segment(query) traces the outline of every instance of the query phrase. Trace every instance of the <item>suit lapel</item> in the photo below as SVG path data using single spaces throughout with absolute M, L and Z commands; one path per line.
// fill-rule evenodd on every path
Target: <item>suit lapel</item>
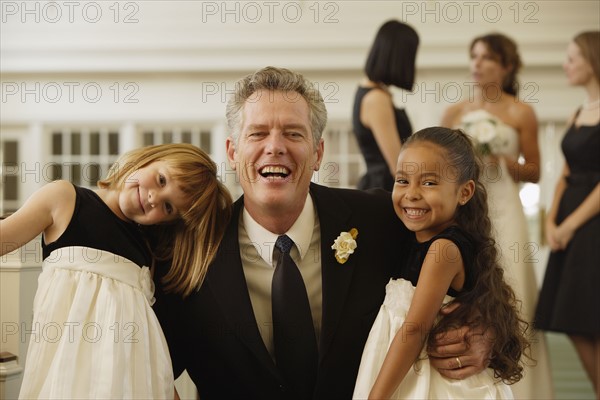
M 239 220 L 240 214 L 243 207 L 243 196 L 235 202 L 231 221 L 224 237 L 216 258 L 206 278 L 206 284 L 221 307 L 225 319 L 229 324 L 231 329 L 239 338 L 255 355 L 260 362 L 275 375 L 280 376 L 265 346 L 257 326 L 242 266 L 238 236 Z
M 355 265 L 356 257 L 350 257 L 346 263 L 340 265 L 335 258 L 335 253 L 331 246 L 342 231 L 348 231 L 354 226 L 350 226 L 351 211 L 342 199 L 331 190 L 315 184 L 311 184 L 311 193 L 317 209 L 320 224 L 321 236 L 322 292 L 322 325 L 320 343 L 320 359 L 323 359 L 329 348 L 336 332 L 350 286 Z
M 221 307 L 225 319 L 239 338 L 255 355 L 260 362 L 276 376 L 280 376 L 265 346 L 257 326 L 241 262 L 238 234 L 240 212 L 243 208 L 243 196 L 235 203 L 231 221 L 223 239 L 219 252 L 206 278 L 205 287 L 209 289 Z M 357 257 L 352 257 L 344 264 L 339 264 L 336 260 L 331 246 L 340 233 L 358 227 L 350 226 L 351 211 L 342 199 L 330 189 L 311 183 L 311 194 L 315 203 L 320 223 L 321 237 L 322 301 L 322 316 L 320 346 L 320 359 L 323 359 L 329 348 L 336 332 L 350 286 Z

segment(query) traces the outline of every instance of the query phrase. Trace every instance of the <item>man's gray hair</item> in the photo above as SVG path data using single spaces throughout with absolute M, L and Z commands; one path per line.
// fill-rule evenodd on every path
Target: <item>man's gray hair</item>
M 262 89 L 270 91 L 295 92 L 308 102 L 310 123 L 314 145 L 318 146 L 327 121 L 327 111 L 322 97 L 317 88 L 300 74 L 284 68 L 278 68 L 269 66 L 259 70 L 243 78 L 236 83 L 234 95 L 227 102 L 226 115 L 229 131 L 235 145 L 237 146 L 242 122 L 242 111 L 245 103 L 252 94 Z M 298 97 L 294 95 L 288 95 L 290 102 L 298 101 Z

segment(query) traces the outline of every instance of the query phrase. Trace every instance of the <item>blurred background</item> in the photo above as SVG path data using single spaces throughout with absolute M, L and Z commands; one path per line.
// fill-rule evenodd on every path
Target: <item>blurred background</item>
M 39 187 L 58 178 L 92 188 L 120 153 L 144 145 L 177 142 L 192 142 L 207 151 L 219 165 L 220 176 L 236 197 L 241 194 L 235 176 L 226 163 L 224 142 L 228 133 L 224 123 L 225 104 L 239 78 L 269 64 L 296 70 L 318 84 L 329 111 L 329 122 L 325 134 L 325 160 L 313 180 L 327 186 L 353 187 L 365 168 L 351 129 L 352 102 L 368 51 L 379 25 L 392 17 L 409 23 L 418 31 L 421 41 L 417 57 L 417 76 L 413 93 L 394 92 L 396 105 L 405 104 L 415 130 L 440 123 L 441 112 L 449 105 L 469 96 L 468 46 L 473 37 L 490 32 L 501 32 L 515 39 L 524 62 L 519 99 L 533 106 L 539 119 L 539 142 L 542 155 L 542 177 L 539 183 L 522 185 L 521 197 L 530 223 L 531 255 L 539 280 L 543 275 L 548 251 L 542 241 L 541 222 L 563 162 L 560 146 L 567 118 L 583 100 L 583 91 L 568 86 L 562 70 L 567 43 L 580 31 L 600 28 L 600 1 L 325 1 L 0 1 L 1 13 L 0 38 L 1 107 L 0 112 L 0 212 L 13 212 Z M 0 267 L 2 339 L 0 350 L 18 357 L 1 357 L 0 396 L 16 397 L 30 333 L 31 305 L 41 264 L 38 240 L 11 257 L 3 257 Z M 557 399 L 593 398 L 591 387 L 570 344 L 560 335 L 549 335 Z M 193 387 L 183 379 L 178 384 L 183 397 L 195 398 Z

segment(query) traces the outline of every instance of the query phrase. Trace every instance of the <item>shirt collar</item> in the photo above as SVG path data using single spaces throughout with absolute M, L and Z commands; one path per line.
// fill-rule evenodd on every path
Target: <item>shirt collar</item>
M 301 261 L 307 253 L 311 242 L 314 225 L 315 212 L 312 197 L 308 194 L 304 206 L 299 216 L 292 226 L 285 234 L 293 240 L 298 249 Z M 271 265 L 272 263 L 272 256 L 274 245 L 279 235 L 270 232 L 255 221 L 244 207 L 243 214 L 243 224 L 250 240 L 264 261 Z

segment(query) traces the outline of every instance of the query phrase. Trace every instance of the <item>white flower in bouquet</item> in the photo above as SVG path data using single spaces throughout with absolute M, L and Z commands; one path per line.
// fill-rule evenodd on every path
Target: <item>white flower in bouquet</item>
M 496 117 L 483 110 L 479 110 L 468 114 L 462 119 L 461 128 L 471 137 L 475 147 L 479 154 L 483 156 L 492 155 L 496 155 L 504 153 L 508 145 L 508 139 L 505 127 Z

